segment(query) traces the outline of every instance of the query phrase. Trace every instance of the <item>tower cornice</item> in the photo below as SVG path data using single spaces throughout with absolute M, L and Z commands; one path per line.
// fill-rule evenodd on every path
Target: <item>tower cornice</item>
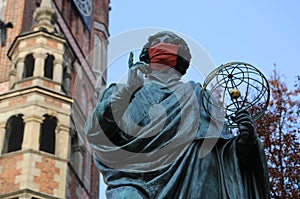
M 16 90 L 11 90 L 5 93 L 1 94 L 0 95 L 0 102 L 5 99 L 13 98 L 14 97 L 32 93 L 39 93 L 44 95 L 51 96 L 64 101 L 71 104 L 73 103 L 73 98 L 62 93 L 54 91 L 44 87 L 38 86 L 33 86 L 31 87 L 27 87 Z
M 12 55 L 14 52 L 18 47 L 22 49 L 23 48 L 27 46 L 21 46 L 19 47 L 20 42 L 26 40 L 35 40 L 39 38 L 44 38 L 54 40 L 54 41 L 62 44 L 66 44 L 67 43 L 64 37 L 60 35 L 53 33 L 48 32 L 44 30 L 39 30 L 35 31 L 24 33 L 16 37 L 9 49 L 7 53 L 8 58 L 11 60 L 12 60 Z M 44 44 L 39 41 L 40 42 L 38 42 L 31 44 L 30 45 L 31 48 L 35 47 L 33 46 L 34 44 L 36 45 L 48 47 L 46 46 L 50 44 L 44 43 L 46 44 Z M 19 48 L 18 50 L 20 50 Z M 55 50 L 54 48 L 53 50 Z

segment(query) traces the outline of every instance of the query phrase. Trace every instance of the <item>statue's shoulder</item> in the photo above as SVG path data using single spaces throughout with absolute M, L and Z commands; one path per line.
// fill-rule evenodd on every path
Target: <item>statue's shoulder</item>
M 191 85 L 194 91 L 196 91 L 201 92 L 202 90 L 202 84 L 198 82 L 193 81 L 189 81 L 185 84 L 187 84 Z
M 188 84 L 190 84 L 194 89 L 194 87 L 198 87 L 202 88 L 202 84 L 198 82 L 192 81 L 194 80 L 191 80 L 186 82 Z
M 105 90 L 104 92 L 112 92 L 114 89 L 119 88 L 120 88 L 126 85 L 126 84 L 115 83 L 111 83 Z
M 109 98 L 112 94 L 114 90 L 114 89 L 119 88 L 122 86 L 126 85 L 124 84 L 119 84 L 114 83 L 110 84 L 101 94 L 100 97 L 100 101 L 104 100 L 105 98 Z

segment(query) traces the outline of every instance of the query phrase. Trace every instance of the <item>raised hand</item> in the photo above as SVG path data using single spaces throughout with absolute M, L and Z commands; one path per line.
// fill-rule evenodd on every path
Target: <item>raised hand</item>
M 236 111 L 234 120 L 238 125 L 239 130 L 240 134 L 240 142 L 245 143 L 250 143 L 248 144 L 255 142 L 257 137 L 253 119 L 249 112 L 248 111 L 244 109 L 239 109 L 241 110 Z
M 136 90 L 138 88 L 143 85 L 144 81 L 143 77 L 141 73 L 147 74 L 151 73 L 151 69 L 149 65 L 150 64 L 144 63 L 146 62 L 141 61 L 134 63 L 133 62 L 133 56 L 134 56 L 132 52 L 130 52 L 130 54 L 128 62 L 129 69 L 127 83 L 128 89 L 132 91 Z M 140 74 L 139 71 L 141 72 Z

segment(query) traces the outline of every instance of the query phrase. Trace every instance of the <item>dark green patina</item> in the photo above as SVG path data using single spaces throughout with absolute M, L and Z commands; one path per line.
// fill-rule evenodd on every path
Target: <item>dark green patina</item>
M 238 136 L 232 136 L 224 126 L 219 133 L 210 133 L 209 128 L 216 125 L 212 119 L 208 117 L 202 106 L 202 88 L 199 83 L 189 82 L 184 83 L 180 82 L 181 75 L 171 70 L 164 71 L 152 71 L 142 84 L 136 83 L 138 89 L 131 94 L 129 84 L 112 84 L 102 95 L 93 113 L 86 122 L 85 131 L 88 140 L 95 151 L 94 159 L 97 166 L 102 173 L 107 187 L 106 196 L 111 199 L 161 198 L 186 198 L 190 199 L 201 198 L 228 198 L 235 199 L 268 198 L 269 194 L 267 166 L 263 148 L 255 133 L 251 121 L 246 113 L 240 112 L 237 120 L 240 128 L 244 133 Z M 151 128 L 145 128 L 150 124 L 158 125 L 162 122 L 161 117 L 164 113 L 164 122 L 159 130 L 150 136 L 144 136 L 151 132 Z M 159 157 L 155 152 L 173 143 L 177 143 Z M 210 141 L 214 143 L 206 155 L 202 155 L 205 143 Z M 155 105 L 159 105 L 164 112 L 157 111 L 150 118 L 149 111 Z M 124 151 L 134 155 L 126 157 L 122 155 Z M 127 132 L 138 132 L 132 135 Z M 139 128 L 132 124 L 138 124 Z M 128 115 L 124 114 L 127 109 Z

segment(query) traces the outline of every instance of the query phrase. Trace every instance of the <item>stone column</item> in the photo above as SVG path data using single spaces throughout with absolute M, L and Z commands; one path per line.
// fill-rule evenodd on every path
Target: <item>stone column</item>
M 9 73 L 9 88 L 11 89 L 15 83 L 16 81 L 16 70 L 15 69 L 11 69 Z
M 44 76 L 44 72 L 45 60 L 47 56 L 46 54 L 35 54 L 37 53 L 33 54 L 35 60 L 34 69 L 33 76 L 36 77 L 42 77 Z
M 41 125 L 44 119 L 43 117 L 35 115 L 28 115 L 22 117 L 25 124 L 24 131 L 24 135 L 23 139 L 22 150 L 27 149 L 39 150 L 39 145 L 40 131 Z
M 63 75 L 63 87 L 67 95 L 70 95 L 70 89 L 71 75 L 71 71 L 69 67 L 67 65 L 66 67 L 66 71 Z
M 21 59 L 19 59 L 16 64 L 17 73 L 16 80 L 17 81 L 21 81 L 23 79 L 23 75 L 25 64 L 25 59 L 23 58 Z
M 71 127 L 64 125 L 61 124 L 57 126 L 56 133 L 55 153 L 55 155 L 66 160 L 68 160 L 69 152 L 70 138 L 69 134 L 70 128 Z
M 61 84 L 62 84 L 63 74 L 63 61 L 61 60 L 56 60 L 55 58 L 54 62 L 53 75 L 53 81 L 57 82 Z
M 4 122 L 2 123 L 0 123 L 0 154 L 1 156 L 3 149 L 5 140 L 5 136 L 6 128 L 5 130 L 6 123 Z

